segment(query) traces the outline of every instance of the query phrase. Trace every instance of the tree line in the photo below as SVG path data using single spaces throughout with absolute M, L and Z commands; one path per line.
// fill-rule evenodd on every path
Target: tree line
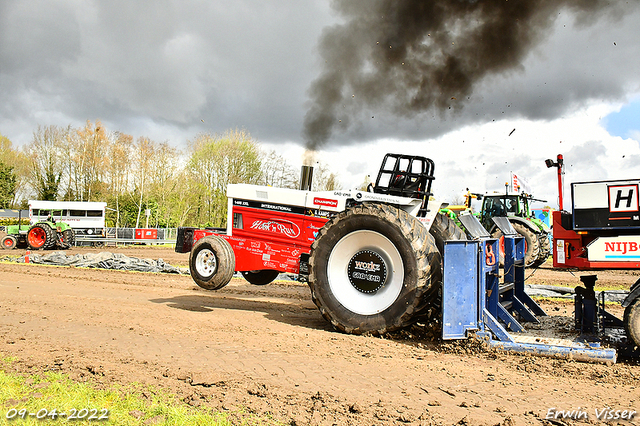
M 226 189 L 228 184 L 245 183 L 287 188 L 298 188 L 299 168 L 291 166 L 282 156 L 273 151 L 268 152 L 244 129 L 228 130 L 221 134 L 202 133 L 187 142 L 185 150 L 179 150 L 166 142 L 157 142 L 145 137 L 134 138 L 118 131 L 109 131 L 99 122 L 88 122 L 82 127 L 38 126 L 30 143 L 19 148 L 14 148 L 11 141 L 0 134 L 0 208 L 28 208 L 28 199 L 68 201 L 107 201 L 107 226 L 128 227 L 146 226 L 146 210 L 150 210 L 149 227 L 204 226 L 222 227 L 226 225 Z M 332 190 L 338 188 L 338 176 L 322 164 L 315 164 L 313 190 Z

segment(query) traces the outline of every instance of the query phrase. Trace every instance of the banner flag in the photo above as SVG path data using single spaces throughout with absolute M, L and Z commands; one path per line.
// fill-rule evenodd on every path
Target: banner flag
M 511 191 L 514 193 L 523 193 L 532 194 L 532 190 L 526 179 L 521 176 L 515 174 L 515 173 L 511 172 Z

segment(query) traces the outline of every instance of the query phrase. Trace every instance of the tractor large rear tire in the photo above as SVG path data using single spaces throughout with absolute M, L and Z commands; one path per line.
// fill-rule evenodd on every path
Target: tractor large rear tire
M 58 244 L 60 248 L 64 250 L 69 249 L 75 245 L 75 233 L 72 229 L 68 229 L 64 231 L 63 231 L 59 240 Z
M 524 261 L 526 267 L 537 266 L 543 263 L 545 261 L 540 259 L 540 247 L 538 235 L 522 224 L 511 222 L 512 225 L 518 234 L 524 238 L 525 242 L 525 257 Z M 498 227 L 491 234 L 492 238 L 498 239 L 499 255 L 499 264 L 503 268 L 505 255 L 504 250 L 504 236 L 502 232 Z
M 516 223 L 512 222 L 513 227 L 517 233 L 524 237 L 525 241 L 525 266 L 528 267 L 534 266 L 534 264 L 538 261 L 540 249 L 538 238 L 536 233 L 531 230 L 524 225 L 520 223 Z
M 434 236 L 437 247 L 441 254 L 444 255 L 444 242 L 448 240 L 466 240 L 467 238 L 465 232 L 459 227 L 455 223 L 448 215 L 444 214 L 438 213 L 434 219 L 433 223 L 431 225 L 429 232 Z
M 640 298 L 636 298 L 636 300 L 630 305 L 626 307 L 624 315 L 624 322 L 626 333 L 630 343 L 637 348 L 640 348 Z
M 235 255 L 231 246 L 228 241 L 219 236 L 207 236 L 197 241 L 194 245 L 191 251 L 189 261 L 190 273 L 194 281 L 201 287 L 208 290 L 217 290 L 225 286 L 231 281 L 235 268 Z
M 45 223 L 37 223 L 30 228 L 27 234 L 27 242 L 29 246 L 32 250 L 47 249 L 55 245 L 56 240 L 53 229 Z
M 548 234 L 546 232 L 542 232 L 538 234 L 539 248 L 540 246 L 538 260 L 534 264 L 534 266 L 538 266 L 543 264 L 548 258 L 551 253 L 551 245 Z
M 342 212 L 325 224 L 311 248 L 309 284 L 313 300 L 322 314 L 336 329 L 349 334 L 368 334 L 379 335 L 401 329 L 415 322 L 428 303 L 425 299 L 430 289 L 439 287 L 442 278 L 441 267 L 441 257 L 433 237 L 419 221 L 402 210 L 383 204 L 363 204 Z

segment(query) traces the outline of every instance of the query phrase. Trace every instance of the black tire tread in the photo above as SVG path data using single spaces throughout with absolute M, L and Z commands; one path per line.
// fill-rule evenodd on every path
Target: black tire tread
M 191 251 L 189 258 L 189 266 L 191 275 L 196 284 L 202 288 L 209 290 L 217 290 L 227 285 L 231 280 L 235 271 L 235 255 L 231 246 L 226 239 L 219 236 L 208 236 L 202 238 L 195 243 Z M 217 259 L 217 271 L 207 280 L 199 276 L 195 268 L 195 260 L 199 249 L 204 246 L 210 248 L 214 253 Z
M 64 250 L 69 249 L 75 245 L 75 232 L 71 229 L 66 229 L 66 230 L 62 232 L 62 240 L 59 240 L 58 245 L 60 248 Z
M 629 343 L 636 348 L 640 348 L 640 298 L 636 298 L 635 301 L 625 308 L 624 317 L 624 323 L 626 334 L 629 340 Z
M 418 220 L 399 208 L 383 204 L 371 204 L 365 203 L 341 212 L 321 228 L 317 237 L 312 246 L 310 256 L 310 275 L 308 284 L 310 288 L 312 299 L 325 319 L 331 323 L 337 330 L 350 334 L 364 334 L 381 335 L 404 328 L 416 321 L 418 314 L 428 305 L 423 301 L 429 290 L 442 280 L 441 271 L 441 257 L 433 238 L 426 229 Z M 318 295 L 316 285 L 318 265 L 315 254 L 320 246 L 324 245 L 324 238 L 333 227 L 341 227 L 341 223 L 347 219 L 355 215 L 362 216 L 372 216 L 384 221 L 400 230 L 415 253 L 417 278 L 415 285 L 415 296 L 410 306 L 406 306 L 403 314 L 393 319 L 382 327 L 377 328 L 366 323 L 362 323 L 357 326 L 343 324 L 337 316 L 326 306 Z
M 44 223 L 35 223 L 28 231 L 27 236 L 35 228 L 40 228 L 45 232 L 46 236 L 45 241 L 42 247 L 35 247 L 30 244 L 28 244 L 31 250 L 37 250 L 41 249 L 45 250 L 55 246 L 56 240 L 53 229 L 48 224 Z M 28 243 L 28 237 L 27 240 Z
M 2 248 L 8 250 L 15 249 L 17 245 L 17 240 L 14 236 L 10 235 L 7 235 L 2 238 L 0 243 L 2 246 Z M 13 243 L 9 246 L 5 245 L 7 240 L 13 241 L 11 242 Z
M 551 244 L 549 240 L 548 234 L 546 232 L 542 232 L 538 234 L 539 245 L 540 249 L 538 260 L 536 263 L 538 266 L 544 263 L 548 258 L 551 253 Z
M 448 240 L 466 240 L 467 238 L 465 232 L 459 227 L 455 223 L 447 214 L 438 213 L 435 217 L 431 225 L 429 231 L 434 237 L 439 251 L 442 255 L 444 252 L 444 242 Z
M 525 267 L 537 266 L 536 264 L 539 260 L 540 247 L 537 235 L 531 230 L 524 225 L 516 222 L 512 222 L 512 225 L 516 232 L 525 238 L 527 244 L 527 248 L 525 254 Z

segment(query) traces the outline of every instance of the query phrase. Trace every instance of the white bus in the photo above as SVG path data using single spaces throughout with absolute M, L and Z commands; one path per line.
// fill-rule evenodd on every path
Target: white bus
M 56 221 L 59 220 L 68 224 L 73 228 L 76 235 L 99 236 L 104 236 L 106 206 L 107 202 L 88 202 L 66 201 L 51 201 L 29 200 L 29 216 L 31 225 L 39 221 L 45 221 L 50 214 Z

